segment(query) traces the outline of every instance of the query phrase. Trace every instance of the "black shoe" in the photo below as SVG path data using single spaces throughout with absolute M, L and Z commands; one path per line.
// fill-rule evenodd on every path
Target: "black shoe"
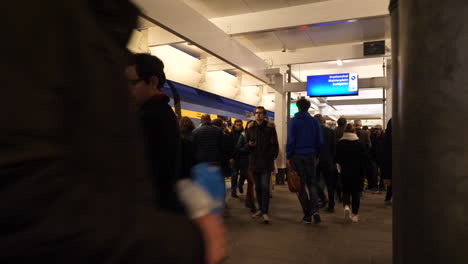
M 311 224 L 312 220 L 310 216 L 304 216 L 302 220 L 303 222 L 303 223 L 307 224 Z
M 330 213 L 334 213 L 335 211 L 335 209 L 334 208 L 330 208 L 330 207 L 325 210 Z
M 321 218 L 319 214 L 317 213 L 313 215 L 314 224 L 319 224 L 321 222 Z
M 232 192 L 231 197 L 235 198 L 239 198 L 240 197 L 236 194 L 238 193 L 233 193 Z
M 243 192 L 243 186 L 239 186 L 239 193 L 242 194 L 243 194 L 244 190 Z

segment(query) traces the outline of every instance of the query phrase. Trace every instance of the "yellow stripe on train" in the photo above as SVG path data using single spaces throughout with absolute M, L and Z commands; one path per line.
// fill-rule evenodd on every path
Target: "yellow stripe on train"
M 201 117 L 204 113 L 193 111 L 189 110 L 181 109 L 181 113 L 183 117 L 184 116 L 191 118 L 200 119 Z M 210 113 L 210 118 L 211 116 L 212 120 L 217 118 L 217 115 L 211 114 Z M 242 120 L 243 121 L 244 129 L 246 126 L 248 121 Z M 237 119 L 235 118 L 231 118 L 232 125 L 233 124 L 235 123 L 233 122 Z M 175 110 L 174 106 L 172 109 L 175 111 Z

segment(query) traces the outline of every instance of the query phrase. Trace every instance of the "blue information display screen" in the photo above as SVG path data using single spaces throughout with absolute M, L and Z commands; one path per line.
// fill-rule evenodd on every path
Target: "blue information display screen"
M 340 74 L 325 75 L 309 76 L 307 78 L 307 95 L 313 97 L 338 96 L 358 95 L 358 75 L 355 73 L 344 73 Z

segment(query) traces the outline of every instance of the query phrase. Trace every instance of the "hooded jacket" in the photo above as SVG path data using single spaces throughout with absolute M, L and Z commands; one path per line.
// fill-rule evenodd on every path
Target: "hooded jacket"
M 318 119 L 314 118 L 307 112 L 299 112 L 295 114 L 294 118 L 291 119 L 288 131 L 288 138 L 286 148 L 286 155 L 288 160 L 292 158 L 295 155 L 316 155 L 320 154 L 320 150 L 323 143 L 323 136 L 322 127 Z

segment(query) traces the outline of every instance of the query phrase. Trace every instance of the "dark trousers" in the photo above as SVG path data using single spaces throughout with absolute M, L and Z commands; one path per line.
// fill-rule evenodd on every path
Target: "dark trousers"
M 376 174 L 378 175 L 377 179 L 378 178 L 379 191 L 384 191 L 386 187 L 385 188 L 384 181 L 384 180 L 382 176 L 382 167 L 381 163 L 377 162 L 375 162 L 376 168 Z
M 269 209 L 270 193 L 271 172 L 269 171 L 263 171 L 261 172 L 253 172 L 253 174 L 255 182 L 255 187 L 257 199 L 260 211 L 264 214 L 268 214 Z
M 317 175 L 321 175 L 323 178 L 327 188 L 328 196 L 328 208 L 334 208 L 335 204 L 335 194 L 337 183 L 337 175 L 336 170 L 333 163 L 329 162 L 320 162 L 317 167 Z M 326 199 L 324 193 L 323 196 L 324 198 L 320 197 L 324 203 L 324 199 Z
M 392 185 L 388 185 L 390 186 L 387 186 L 387 191 L 385 199 L 385 201 L 390 201 L 392 198 L 393 191 L 392 189 Z
M 377 188 L 377 167 L 375 163 L 371 160 L 368 160 L 366 163 L 366 177 L 368 185 L 367 188 L 370 189 Z
M 317 181 L 317 192 L 319 200 L 319 207 L 322 208 L 321 205 L 322 203 L 324 207 L 326 205 L 323 203 L 326 203 L 328 199 L 325 193 L 326 184 L 325 182 L 324 175 L 318 169 L 319 165 L 318 164 L 316 173 Z
M 335 186 L 337 197 L 341 204 L 342 200 L 342 188 L 343 190 L 341 179 L 341 175 L 335 167 L 334 172 L 337 178 L 336 182 L 336 186 Z
M 240 162 L 236 161 L 231 167 L 231 190 L 232 194 L 237 193 L 237 187 L 241 187 L 245 184 L 247 170 L 248 164 L 243 166 L 244 165 Z
M 358 214 L 360 205 L 360 192 L 343 192 L 343 206 L 345 206 L 347 205 L 351 207 L 353 215 L 354 214 Z
M 301 180 L 301 189 L 298 195 L 305 216 L 311 216 L 319 211 L 318 200 L 318 193 L 317 191 L 318 181 L 316 173 L 316 161 L 315 155 L 297 155 L 292 158 L 294 168 L 297 172 Z

